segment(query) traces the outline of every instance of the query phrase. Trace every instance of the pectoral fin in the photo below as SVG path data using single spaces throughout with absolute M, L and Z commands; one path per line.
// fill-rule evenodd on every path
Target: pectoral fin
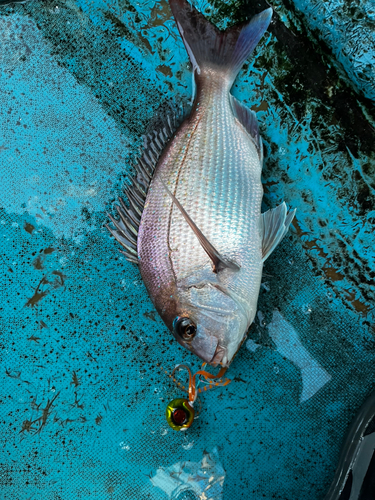
M 198 239 L 202 247 L 207 254 L 211 260 L 213 264 L 213 272 L 217 273 L 225 268 L 229 268 L 235 271 L 239 271 L 240 267 L 237 263 L 231 261 L 222 256 L 214 247 L 203 234 L 190 217 L 175 196 L 171 192 L 168 188 L 164 181 L 160 178 L 161 181 L 165 189 L 191 228 Z
M 295 215 L 296 209 L 287 212 L 287 208 L 285 202 L 275 208 L 269 210 L 261 215 L 261 222 L 263 230 L 262 248 L 263 258 L 263 262 L 267 259 L 286 234 Z

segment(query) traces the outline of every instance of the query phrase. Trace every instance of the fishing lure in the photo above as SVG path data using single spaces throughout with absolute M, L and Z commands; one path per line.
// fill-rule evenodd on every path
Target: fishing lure
M 212 389 L 216 387 L 228 385 L 231 381 L 230 379 L 222 379 L 222 378 L 228 368 L 221 368 L 217 375 L 212 374 L 203 369 L 207 363 L 203 363 L 202 369 L 197 372 L 193 375 L 188 365 L 180 364 L 175 367 L 171 375 L 165 372 L 176 384 L 188 393 L 188 399 L 184 398 L 178 398 L 173 400 L 167 405 L 166 412 L 166 418 L 169 425 L 176 431 L 185 430 L 192 425 L 195 415 L 194 404 L 199 393 Z M 189 379 L 189 385 L 187 389 L 174 378 L 175 371 L 185 369 L 188 371 Z M 198 388 L 198 380 L 202 375 L 208 383 L 204 388 Z

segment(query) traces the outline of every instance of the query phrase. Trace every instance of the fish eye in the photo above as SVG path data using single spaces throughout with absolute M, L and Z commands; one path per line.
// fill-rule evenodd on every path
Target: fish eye
M 196 325 L 187 317 L 176 317 L 173 323 L 173 326 L 174 332 L 184 340 L 187 341 L 191 340 L 195 335 L 196 333 Z

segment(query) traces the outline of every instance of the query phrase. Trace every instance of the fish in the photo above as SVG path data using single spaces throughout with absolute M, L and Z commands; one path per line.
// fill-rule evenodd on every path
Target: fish
M 237 75 L 271 23 L 272 7 L 256 15 L 249 22 L 221 31 L 207 20 L 203 14 L 185 0 L 169 0 L 170 7 L 191 63 L 195 87 L 191 113 L 179 124 L 178 113 L 168 115 L 160 126 L 146 136 L 143 153 L 138 160 L 132 185 L 125 189 L 128 205 L 121 198 L 116 208 L 120 219 L 109 216 L 112 223 L 106 226 L 122 247 L 126 258 L 137 265 L 154 306 L 178 343 L 210 365 L 228 367 L 245 339 L 256 312 L 264 262 L 286 234 L 296 210 L 288 210 L 285 202 L 261 214 L 263 148 L 256 114 L 229 93 Z

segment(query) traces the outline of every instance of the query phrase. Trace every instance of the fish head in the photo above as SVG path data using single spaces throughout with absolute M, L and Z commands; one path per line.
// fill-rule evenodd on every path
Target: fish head
M 173 321 L 171 330 L 174 336 L 179 343 L 207 363 L 215 366 L 219 365 L 228 366 L 236 353 L 246 334 L 249 324 L 248 315 L 237 301 L 224 288 L 212 283 L 207 282 L 178 289 L 178 312 Z

